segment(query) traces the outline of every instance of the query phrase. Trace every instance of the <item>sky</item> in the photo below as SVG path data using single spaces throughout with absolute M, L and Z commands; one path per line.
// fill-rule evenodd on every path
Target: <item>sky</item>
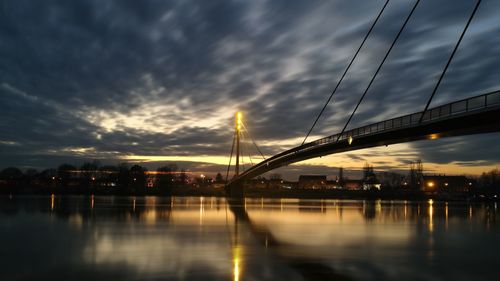
M 243 1 L 77 0 L 2 0 L 0 4 L 0 169 L 11 166 L 42 169 L 69 163 L 80 167 L 85 161 L 97 160 L 103 164 L 139 163 L 153 169 L 168 162 L 195 173 L 225 172 L 234 132 L 234 113 L 242 111 L 247 129 L 265 155 L 269 156 L 300 144 L 385 1 L 346 0 L 270 1 L 261 0 Z M 422 110 L 475 3 L 470 0 L 423 0 L 415 13 L 350 124 L 351 128 Z M 335 175 L 339 166 L 347 170 L 359 170 L 367 161 L 378 170 L 406 171 L 411 161 L 421 159 L 427 173 L 477 174 L 500 166 L 500 133 L 478 135 L 408 143 L 344 153 L 310 160 L 276 170 L 287 178 L 310 173 Z M 500 89 L 500 1 L 483 0 L 481 5 L 433 101 L 433 106 Z M 414 2 L 405 0 L 392 0 L 335 96 L 312 133 L 310 140 L 337 133 L 342 128 Z M 247 143 L 244 152 L 253 155 L 253 162 L 259 162 L 258 152 Z

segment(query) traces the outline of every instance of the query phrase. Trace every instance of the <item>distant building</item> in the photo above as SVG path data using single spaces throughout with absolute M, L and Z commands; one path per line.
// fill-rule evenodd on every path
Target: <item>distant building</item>
M 299 177 L 298 184 L 298 188 L 311 189 L 320 189 L 325 188 L 327 181 L 327 176 L 325 175 L 300 175 Z
M 288 189 L 295 189 L 297 188 L 297 184 L 299 183 L 296 182 L 284 181 L 281 186 L 281 188 Z
M 214 181 L 211 186 L 216 189 L 221 189 L 225 187 L 225 182 L 222 182 Z
M 156 177 L 155 175 L 147 174 L 146 175 L 146 185 L 148 188 L 152 188 L 155 187 L 155 183 L 157 182 Z
M 270 188 L 282 188 L 283 186 L 285 181 L 283 179 L 279 178 L 272 178 L 268 180 L 269 185 L 267 186 Z
M 381 185 L 380 180 L 379 182 L 376 178 L 374 179 L 370 179 L 365 181 L 364 180 L 362 184 L 363 190 L 379 190 L 381 189 Z
M 248 181 L 247 182 L 246 184 L 253 188 L 267 188 L 269 187 L 269 183 L 267 179 L 257 177 L 259 178 L 255 178 Z
M 363 180 L 357 180 L 345 179 L 344 182 L 344 186 L 343 184 L 344 189 L 349 190 L 359 190 L 363 189 Z
M 422 190 L 426 192 L 464 192 L 468 191 L 475 186 L 475 181 L 464 176 L 457 176 L 435 175 L 423 175 L 423 181 Z
M 325 188 L 328 189 L 342 189 L 342 186 L 339 180 L 337 179 L 335 180 L 328 180 L 326 183 Z

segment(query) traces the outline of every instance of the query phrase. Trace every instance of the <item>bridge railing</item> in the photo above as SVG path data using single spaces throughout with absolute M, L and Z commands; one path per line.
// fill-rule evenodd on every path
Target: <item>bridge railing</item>
M 478 110 L 485 109 L 489 107 L 500 105 L 500 91 L 496 91 L 465 99 L 433 108 L 426 111 L 422 119 L 422 123 L 448 118 L 456 115 Z M 340 138 L 338 134 L 319 139 L 307 144 L 309 146 L 303 148 L 335 142 L 337 139 L 342 140 L 346 140 L 350 137 L 354 138 L 356 137 L 376 134 L 384 131 L 414 126 L 419 124 L 423 112 L 414 113 L 379 122 L 354 129 L 344 132 Z
M 400 129 L 419 125 L 423 112 L 416 112 L 418 113 L 409 114 L 357 128 L 344 132 L 339 139 L 339 134 L 331 135 L 279 153 L 256 165 L 241 174 L 241 177 L 251 170 L 271 163 L 289 155 L 307 150 L 322 145 L 337 142 L 337 140 L 342 141 L 348 140 L 350 137 L 354 138 L 376 134 L 384 131 Z M 488 108 L 500 105 L 500 91 L 496 91 L 457 101 L 429 109 L 425 113 L 422 119 L 422 123 L 432 122 L 438 120 L 449 118 L 457 115 Z

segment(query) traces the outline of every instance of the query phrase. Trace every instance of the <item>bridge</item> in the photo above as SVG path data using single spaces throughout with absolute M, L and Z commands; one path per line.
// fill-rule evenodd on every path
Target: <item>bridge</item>
M 353 111 L 349 117 L 341 132 L 310 142 L 305 142 L 321 115 L 336 92 L 357 56 L 386 7 L 389 1 L 387 0 L 358 48 L 327 101 L 314 122 L 301 145 L 277 154 L 263 161 L 240 173 L 239 168 L 240 147 L 239 143 L 242 126 L 241 114 L 237 113 L 233 150 L 236 145 L 236 159 L 235 176 L 227 182 L 231 160 L 229 164 L 226 177 L 228 194 L 234 197 L 243 197 L 243 185 L 245 181 L 274 169 L 300 161 L 332 154 L 373 147 L 429 139 L 437 139 L 447 137 L 496 132 L 500 132 L 500 91 L 491 92 L 441 105 L 433 108 L 429 107 L 441 83 L 482 0 L 477 1 L 432 92 L 423 111 L 394 118 L 352 129 L 346 130 L 353 116 L 366 95 L 421 0 L 416 0 L 414 5 L 372 77 Z
M 331 154 L 367 148 L 427 139 L 430 140 L 447 137 L 495 132 L 500 131 L 500 91 L 497 91 L 457 101 L 432 108 L 425 112 L 419 112 L 390 119 L 346 131 L 341 135 L 335 134 L 296 147 L 279 153 L 253 166 L 232 179 L 229 183 L 230 186 L 238 185 L 247 180 L 277 168 L 305 160 Z

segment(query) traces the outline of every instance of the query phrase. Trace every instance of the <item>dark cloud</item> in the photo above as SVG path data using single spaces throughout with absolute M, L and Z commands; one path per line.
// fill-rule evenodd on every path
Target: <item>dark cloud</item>
M 430 141 L 433 145 L 423 142 L 424 141 L 412 143 L 412 147 L 419 151 L 423 162 L 443 164 L 454 163 L 465 166 L 478 166 L 495 165 L 499 163 L 498 152 L 500 149 L 500 145 L 499 141 L 500 133 L 493 133 L 489 134 L 460 137 Z
M 293 145 L 284 141 L 304 136 L 384 1 L 154 1 L 82 1 L 48 1 L 4 0 L 0 23 L 0 165 L 40 166 L 62 160 L 75 162 L 91 158 L 119 162 L 122 155 L 227 155 L 232 138 L 232 114 L 239 108 L 248 116 L 247 125 L 266 154 L 273 154 Z M 351 127 L 422 110 L 473 5 L 471 1 L 438 0 L 422 2 L 352 122 Z M 433 103 L 438 104 L 496 89 L 500 72 L 500 22 L 497 17 L 500 6 L 496 1 L 484 1 Z M 334 134 L 342 127 L 413 3 L 406 1 L 392 1 L 333 101 L 314 130 L 315 135 Z M 410 145 L 417 156 L 434 163 L 465 162 L 464 166 L 497 163 L 500 149 L 496 144 L 497 135 L 457 138 L 436 142 L 420 142 Z M 490 153 L 465 151 L 464 147 L 483 147 L 489 145 Z M 349 159 L 360 161 L 376 154 L 368 150 L 365 156 L 346 154 Z M 412 160 L 406 155 L 390 155 L 402 164 Z

